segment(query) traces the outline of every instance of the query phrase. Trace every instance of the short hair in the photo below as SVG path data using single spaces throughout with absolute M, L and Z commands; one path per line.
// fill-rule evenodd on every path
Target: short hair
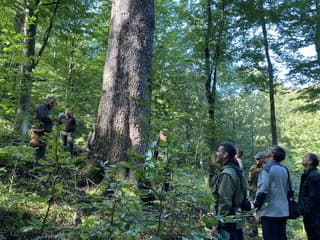
M 284 160 L 286 156 L 286 152 L 283 147 L 277 146 L 272 146 L 270 149 L 270 150 L 273 155 L 273 159 L 278 162 L 280 162 Z
M 57 101 L 55 97 L 53 96 L 48 96 L 46 100 L 48 104 L 53 104 L 51 105 L 56 104 L 57 104 Z
M 231 159 L 235 157 L 236 153 L 236 149 L 234 145 L 235 144 L 233 144 L 229 142 L 224 142 L 222 143 L 218 146 L 222 146 L 225 153 L 226 152 L 227 152 L 229 157 L 229 159 Z
M 317 155 L 313 153 L 308 153 L 307 155 L 312 162 L 313 167 L 317 167 L 319 163 L 319 159 Z
M 243 155 L 243 151 L 238 145 L 236 148 L 236 154 L 238 154 L 238 156 L 240 159 Z

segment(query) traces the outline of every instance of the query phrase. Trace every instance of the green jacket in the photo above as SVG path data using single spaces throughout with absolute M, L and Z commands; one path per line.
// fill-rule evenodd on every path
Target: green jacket
M 241 186 L 240 179 L 237 174 L 233 167 L 229 165 L 225 165 L 213 176 L 210 182 L 211 191 L 215 200 L 216 205 L 215 207 L 217 215 L 222 217 L 230 215 L 235 215 L 235 212 L 240 208 L 243 197 L 243 192 Z M 237 221 L 237 229 L 242 228 L 242 221 Z M 242 176 L 243 185 L 245 182 Z M 233 200 L 234 198 L 234 208 L 233 210 Z

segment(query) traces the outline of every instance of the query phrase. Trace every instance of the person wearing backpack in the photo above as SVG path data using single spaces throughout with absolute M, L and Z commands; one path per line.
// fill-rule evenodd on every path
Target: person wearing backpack
M 303 217 L 303 221 L 308 240 L 320 240 L 320 174 L 317 168 L 319 163 L 319 159 L 317 155 L 313 153 L 307 153 L 302 160 L 302 164 L 304 167 L 304 171 L 301 176 L 299 193 L 298 204 L 300 215 L 304 216 Z
M 286 229 L 287 219 L 289 215 L 288 195 L 289 187 L 289 180 L 292 186 L 291 180 L 288 174 L 289 172 L 287 168 L 280 163 L 286 158 L 286 151 L 281 146 L 274 146 L 269 149 L 268 155 L 269 157 L 269 162 L 265 164 L 258 178 L 258 186 L 254 204 L 258 215 L 261 219 L 263 239 L 266 240 L 287 240 Z
M 212 227 L 212 235 L 218 236 L 227 234 L 230 240 L 243 240 L 243 234 L 242 230 L 243 224 L 243 220 L 236 216 L 236 212 L 241 206 L 243 199 L 243 192 L 241 181 L 244 182 L 240 177 L 244 178 L 243 176 L 238 163 L 235 158 L 236 152 L 235 146 L 231 143 L 225 142 L 226 143 L 221 143 L 216 154 L 217 162 L 220 166 L 220 170 L 213 175 L 210 182 L 211 190 L 215 200 L 215 209 L 216 215 L 223 218 L 229 216 L 233 216 L 232 220 L 224 221 L 219 221 L 218 225 Z

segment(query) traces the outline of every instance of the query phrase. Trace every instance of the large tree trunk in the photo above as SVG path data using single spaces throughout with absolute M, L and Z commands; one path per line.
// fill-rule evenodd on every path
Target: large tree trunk
M 147 133 L 149 129 L 150 105 L 149 72 L 151 68 L 152 53 L 154 29 L 154 4 L 152 0 L 114 0 L 112 6 L 111 23 L 109 33 L 108 51 L 104 70 L 102 92 L 98 113 L 98 122 L 97 135 L 94 145 L 94 152 L 102 155 L 105 159 L 113 163 L 130 160 L 127 150 L 131 150 L 136 153 L 145 153 L 147 144 Z

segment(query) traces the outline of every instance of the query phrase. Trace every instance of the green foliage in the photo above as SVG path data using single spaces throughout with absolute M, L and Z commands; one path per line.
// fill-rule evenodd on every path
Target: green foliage
M 211 210 L 213 200 L 207 188 L 205 169 L 214 150 L 209 141 L 214 133 L 218 141 L 232 141 L 244 150 L 243 161 L 247 172 L 256 151 L 264 151 L 271 145 L 269 105 L 263 42 L 260 28 L 261 12 L 254 1 L 227 2 L 223 11 L 221 2 L 214 2 L 211 7 L 213 15 L 209 47 L 212 60 L 220 40 L 221 55 L 217 73 L 218 83 L 215 109 L 216 117 L 216 132 L 211 132 L 212 124 L 208 118 L 208 106 L 205 94 L 205 63 L 204 56 L 207 20 L 205 13 L 207 1 L 155 1 L 156 17 L 156 26 L 153 68 L 151 75 L 152 103 L 150 141 L 157 140 L 159 131 L 164 129 L 169 137 L 169 154 L 172 161 L 167 164 L 163 155 L 156 159 L 150 158 L 143 166 L 132 163 L 122 163 L 122 167 L 130 169 L 136 173 L 136 177 L 144 177 L 152 182 L 152 191 L 158 197 L 153 206 L 146 206 L 140 200 L 143 191 L 130 182 L 116 181 L 111 184 L 113 169 L 101 160 L 90 162 L 82 155 L 70 160 L 69 153 L 60 151 L 58 131 L 48 135 L 48 150 L 47 159 L 39 162 L 41 167 L 32 168 L 33 149 L 27 146 L 29 139 L 12 131 L 19 101 L 20 87 L 20 69 L 23 62 L 23 36 L 20 31 L 23 1 L 17 0 L 5 0 L 1 2 L 0 23 L 0 146 L 1 210 L 7 221 L 1 226 L 0 237 L 68 239 L 104 239 L 108 236 L 114 239 L 203 239 L 206 233 L 203 227 L 211 221 L 205 217 Z M 111 1 L 61 1 L 46 50 L 34 72 L 31 111 L 32 116 L 37 105 L 50 95 L 56 95 L 59 103 L 52 115 L 57 114 L 69 105 L 78 123 L 76 144 L 83 144 L 91 123 L 96 121 L 109 30 Z M 303 56 L 299 51 L 304 47 L 312 47 L 316 45 L 319 17 L 313 2 L 289 1 L 281 3 L 272 1 L 265 2 L 267 26 L 271 34 L 270 45 L 278 83 L 282 81 L 292 84 L 308 84 L 300 96 L 292 90 L 285 91 L 277 85 L 276 109 L 278 118 L 279 143 L 286 148 L 288 155 L 285 163 L 292 172 L 297 190 L 301 170 L 300 159 L 308 152 L 318 152 L 318 120 L 318 88 L 315 84 L 319 74 L 319 58 L 315 51 L 312 57 Z M 52 5 L 44 0 L 38 10 L 39 20 L 36 38 L 36 50 L 39 50 L 52 13 Z M 305 238 L 301 220 L 288 222 L 289 239 L 301 239 Z M 131 157 L 141 163 L 144 156 L 128 151 Z M 163 186 L 168 180 L 172 189 L 168 192 L 163 191 Z M 222 13 L 225 18 L 222 35 L 218 34 L 221 27 Z M 78 214 L 81 223 L 73 224 L 73 217 Z M 164 174 L 169 169 L 172 179 Z M 106 176 L 100 175 L 102 167 Z M 97 186 L 103 176 L 105 181 Z M 297 109 L 310 112 L 296 112 Z

